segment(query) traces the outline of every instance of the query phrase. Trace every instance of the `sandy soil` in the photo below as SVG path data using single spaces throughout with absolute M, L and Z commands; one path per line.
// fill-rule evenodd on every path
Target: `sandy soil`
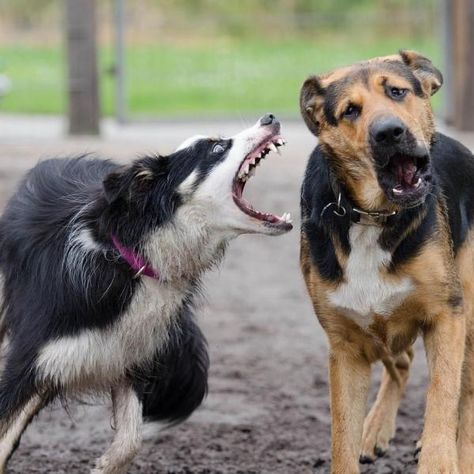
M 302 123 L 290 123 L 284 130 L 289 143 L 281 158 L 275 157 L 261 167 L 245 194 L 260 208 L 277 212 L 290 211 L 296 218 L 295 231 L 283 237 L 243 236 L 232 243 L 223 267 L 207 277 L 208 300 L 201 310 L 200 320 L 209 341 L 211 358 L 210 393 L 204 405 L 183 425 L 160 432 L 156 426 L 147 426 L 143 448 L 130 469 L 130 473 L 329 473 L 330 426 L 328 406 L 327 351 L 325 337 L 312 312 L 298 268 L 298 210 L 299 188 L 306 160 L 314 142 Z M 92 150 L 125 160 L 150 150 L 169 151 L 183 139 L 198 132 L 225 133 L 240 131 L 243 123 L 211 124 L 161 124 L 133 127 L 122 130 L 111 125 L 105 126 L 105 139 L 66 140 L 61 137 L 60 124 L 53 121 L 31 121 L 0 116 L 0 199 L 2 203 L 11 192 L 21 174 L 41 156 Z M 100 406 L 72 405 L 69 416 L 60 406 L 42 412 L 25 433 L 20 447 L 10 462 L 9 473 L 87 473 L 93 460 L 105 450 L 113 435 L 109 405 Z M 426 369 L 422 348 L 418 343 L 414 367 L 408 389 L 400 410 L 397 433 L 389 452 L 373 465 L 363 466 L 363 473 L 413 473 L 416 468 L 413 457 L 414 445 L 421 431 L 426 381 Z M 381 372 L 379 366 L 375 371 L 372 398 Z

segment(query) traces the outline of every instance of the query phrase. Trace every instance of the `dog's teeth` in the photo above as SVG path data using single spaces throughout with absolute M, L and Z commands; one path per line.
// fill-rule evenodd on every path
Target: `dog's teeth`
M 392 190 L 394 194 L 402 194 L 403 192 L 403 190 L 402 189 L 394 188 L 392 189 L 394 190 Z
M 277 152 L 277 149 L 274 143 L 270 143 L 268 146 L 269 150 L 276 152 Z
M 255 174 L 255 169 L 254 167 L 250 169 L 249 173 L 249 177 L 253 177 Z
M 415 188 L 418 188 L 421 184 L 422 180 L 420 177 L 415 185 Z
M 280 146 L 284 145 L 285 142 L 284 141 L 282 138 L 278 138 L 276 142 L 278 146 Z

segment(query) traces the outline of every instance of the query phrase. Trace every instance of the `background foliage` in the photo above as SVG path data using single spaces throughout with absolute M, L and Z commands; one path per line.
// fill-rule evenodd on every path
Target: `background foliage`
M 236 116 L 271 110 L 279 114 L 296 115 L 298 87 L 307 75 L 376 55 L 390 54 L 401 48 L 416 49 L 431 57 L 439 64 L 440 58 L 437 0 L 392 0 L 380 1 L 356 0 L 127 0 L 126 5 L 127 37 L 126 60 L 127 102 L 131 116 Z M 0 0 L 0 72 L 8 75 L 13 83 L 12 91 L 0 101 L 0 111 L 28 113 L 61 113 L 65 106 L 65 71 L 62 0 Z M 114 114 L 113 0 L 98 0 L 99 53 L 102 104 L 105 114 Z

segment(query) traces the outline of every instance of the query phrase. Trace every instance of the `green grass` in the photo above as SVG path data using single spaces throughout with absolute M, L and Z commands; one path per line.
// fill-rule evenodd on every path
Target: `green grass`
M 264 41 L 255 39 L 235 40 L 218 39 L 212 44 L 192 44 L 180 45 L 165 43 L 153 45 L 133 45 L 128 47 L 126 57 L 128 106 L 131 116 L 175 117 L 180 116 L 238 116 L 245 113 L 270 111 L 291 115 L 298 115 L 298 94 L 300 85 L 307 75 L 374 56 L 395 53 L 400 47 L 419 50 L 439 64 L 440 48 L 433 40 L 425 39 L 367 38 L 350 35 L 350 38 L 328 36 L 317 40 L 300 39 Z M 0 101 L 0 112 L 57 114 L 63 112 L 66 104 L 64 56 L 60 47 L 9 47 L 1 46 L 0 51 L 0 72 L 6 72 L 13 81 L 13 89 L 9 95 Z M 107 72 L 113 62 L 111 49 L 103 48 L 100 53 L 101 98 L 104 114 L 114 114 L 114 80 Z

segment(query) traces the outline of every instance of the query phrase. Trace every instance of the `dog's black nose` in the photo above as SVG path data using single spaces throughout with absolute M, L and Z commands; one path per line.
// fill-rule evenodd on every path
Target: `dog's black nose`
M 397 117 L 388 117 L 377 120 L 371 127 L 370 134 L 371 138 L 375 144 L 382 145 L 389 145 L 397 143 L 401 141 L 407 129 L 405 125 Z
M 277 121 L 276 117 L 272 114 L 270 113 L 266 113 L 260 120 L 260 125 L 264 126 L 273 124 L 273 123 L 277 122 Z

